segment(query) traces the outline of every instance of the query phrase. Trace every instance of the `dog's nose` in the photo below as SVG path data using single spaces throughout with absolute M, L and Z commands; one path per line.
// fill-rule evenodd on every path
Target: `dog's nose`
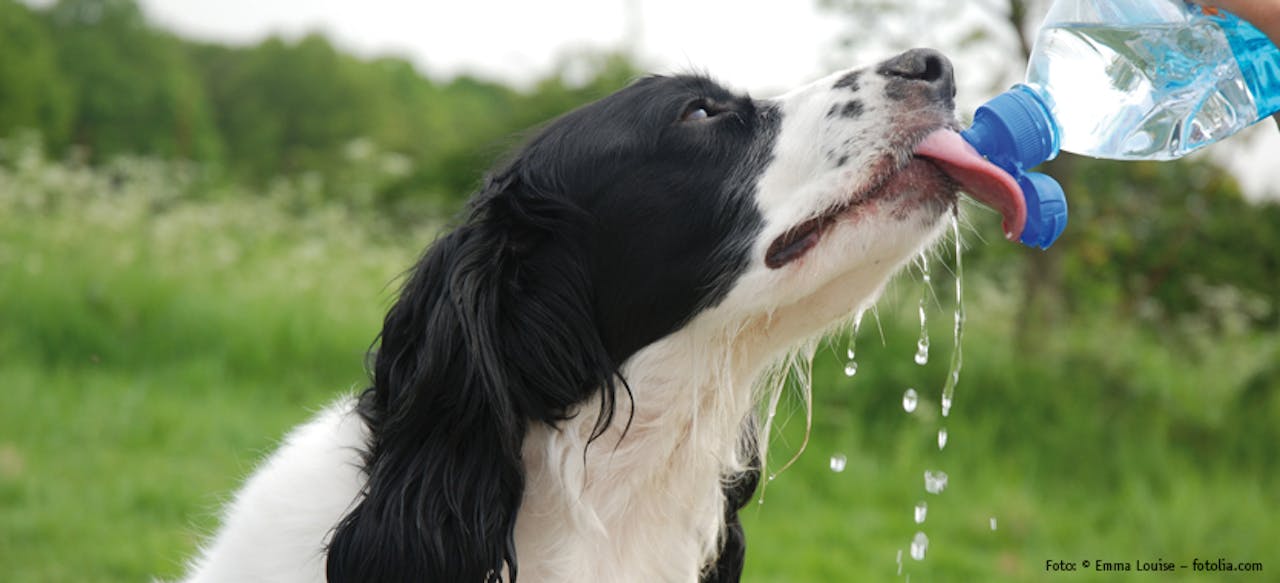
M 899 55 L 881 64 L 877 72 L 883 76 L 921 82 L 929 84 L 939 96 L 946 98 L 954 98 L 956 91 L 953 65 L 947 57 L 940 52 L 932 49 L 913 49 Z

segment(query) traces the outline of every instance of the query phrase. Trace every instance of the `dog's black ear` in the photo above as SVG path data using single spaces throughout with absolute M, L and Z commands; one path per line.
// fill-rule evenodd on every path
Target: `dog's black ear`
M 492 583 L 517 578 L 513 529 L 525 486 L 521 447 L 529 423 L 555 422 L 598 389 L 603 393 L 600 428 L 612 416 L 615 370 L 594 323 L 589 278 L 573 234 L 590 223 L 564 199 L 527 189 L 513 171 L 491 180 L 474 200 L 465 223 L 436 242 L 423 256 L 385 320 L 375 364 L 373 386 L 362 395 L 359 409 L 373 434 L 364 465 L 368 480 L 362 499 L 335 529 L 328 551 L 327 572 L 329 582 L 409 582 Z

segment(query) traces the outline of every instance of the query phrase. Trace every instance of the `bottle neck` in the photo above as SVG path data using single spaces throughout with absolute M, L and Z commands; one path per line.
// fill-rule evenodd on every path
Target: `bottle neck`
M 1036 166 L 1057 156 L 1060 146 L 1060 129 L 1043 95 L 1029 85 L 1017 85 L 983 105 L 976 113 L 973 125 L 962 134 L 978 151 L 994 163 L 1009 172 L 1016 173 Z

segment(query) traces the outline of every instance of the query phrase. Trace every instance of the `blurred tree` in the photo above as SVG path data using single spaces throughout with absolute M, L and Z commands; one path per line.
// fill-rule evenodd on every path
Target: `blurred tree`
M 312 191 L 357 204 L 373 203 L 398 216 L 410 207 L 448 213 L 478 184 L 481 173 L 518 140 L 521 131 L 618 88 L 639 73 L 624 53 L 579 53 L 566 55 L 554 71 L 527 91 L 466 75 L 444 82 L 435 81 L 401 58 L 359 59 L 339 51 L 323 35 L 313 34 L 294 40 L 272 38 L 246 48 L 184 41 L 151 27 L 135 0 L 59 0 L 45 9 L 32 9 L 13 0 L 0 0 L 0 133 L 23 127 L 39 129 L 54 152 L 76 144 L 93 164 L 125 153 L 191 159 L 226 170 L 218 175 L 259 185 L 306 175 L 322 186 Z
M 53 147 L 66 144 L 73 104 L 71 91 L 67 81 L 59 70 L 54 41 L 41 19 L 25 6 L 13 0 L 0 0 L 0 62 L 0 136 L 7 135 L 18 129 L 38 130 L 43 134 L 47 144 Z
M 343 188 L 344 161 L 351 145 L 365 140 L 379 150 L 403 156 L 411 164 L 407 173 L 391 173 L 376 190 L 376 203 L 403 211 L 408 206 L 426 206 L 446 213 L 457 207 L 496 158 L 512 146 L 522 130 L 617 88 L 638 73 L 627 57 L 617 54 L 586 54 L 567 57 L 554 73 L 527 92 L 465 75 L 444 83 L 434 82 L 401 58 L 386 58 L 364 61 L 340 53 L 322 36 L 313 34 L 293 43 L 274 38 L 246 50 L 214 45 L 194 45 L 189 52 L 207 86 L 217 125 L 227 144 L 227 162 L 238 176 L 255 181 L 302 172 L 318 172 L 332 188 Z M 570 80 L 570 71 L 579 73 L 580 79 Z M 348 193 L 330 192 L 340 198 Z
M 217 159 L 220 146 L 204 97 L 204 90 L 184 56 L 181 41 L 150 28 L 134 0 L 60 0 L 45 13 L 57 42 L 58 64 L 75 92 L 76 102 L 71 129 L 71 142 L 86 148 L 91 160 L 103 160 L 126 152 L 203 160 Z
M 383 195 L 390 200 L 402 200 L 414 191 L 444 192 L 446 208 L 455 208 L 479 183 L 482 173 L 505 152 L 516 146 L 525 132 L 573 108 L 608 94 L 637 77 L 641 73 L 628 54 L 614 52 L 598 53 L 591 52 L 566 55 L 553 72 L 524 94 L 507 87 L 465 76 L 437 88 L 430 96 L 434 101 L 420 116 L 425 116 L 431 133 L 419 136 L 418 141 L 432 143 L 434 147 L 417 171 L 387 188 Z
M 356 74 L 357 61 L 337 52 L 323 36 L 311 34 L 292 44 L 275 37 L 244 52 L 220 47 L 208 47 L 196 53 L 219 127 L 226 139 L 228 164 L 254 178 L 265 179 L 279 172 L 289 173 L 330 168 L 340 160 L 342 149 L 348 141 L 361 136 L 371 115 L 372 98 Z

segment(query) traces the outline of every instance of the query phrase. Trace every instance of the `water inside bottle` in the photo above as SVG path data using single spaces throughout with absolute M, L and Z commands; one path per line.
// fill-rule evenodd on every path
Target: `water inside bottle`
M 1060 127 L 1062 149 L 1091 156 L 1116 159 L 1173 159 L 1226 137 L 1252 124 L 1258 117 L 1257 106 L 1222 29 L 1204 19 L 1187 24 L 1141 25 L 1058 24 L 1042 29 L 1029 68 L 1026 82 L 1047 99 Z

